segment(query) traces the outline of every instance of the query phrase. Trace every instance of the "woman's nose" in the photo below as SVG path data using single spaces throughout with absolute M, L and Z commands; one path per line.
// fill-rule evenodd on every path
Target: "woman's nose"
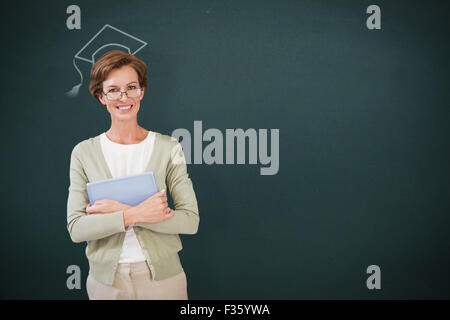
M 120 100 L 123 101 L 127 100 L 128 99 L 127 92 L 121 92 L 121 96 Z

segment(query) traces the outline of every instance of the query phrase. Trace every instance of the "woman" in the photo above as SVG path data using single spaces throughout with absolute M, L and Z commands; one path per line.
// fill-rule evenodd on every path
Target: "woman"
M 89 89 L 93 97 L 105 107 L 111 116 L 111 126 L 108 131 L 79 143 L 72 149 L 70 165 L 70 182 L 67 206 L 67 227 L 73 242 L 87 242 L 86 254 L 89 262 L 89 275 L 87 279 L 87 290 L 89 299 L 187 299 L 187 281 L 178 253 L 182 248 L 179 234 L 196 234 L 199 222 L 198 206 L 192 183 L 187 172 L 185 158 L 180 143 L 170 136 L 147 130 L 138 124 L 137 116 L 147 85 L 145 63 L 134 56 L 115 49 L 103 55 L 91 68 L 91 80 Z M 119 177 L 153 170 L 160 191 L 134 207 L 109 199 L 100 200 L 89 206 L 86 183 Z M 173 200 L 174 210 L 167 206 L 166 188 Z

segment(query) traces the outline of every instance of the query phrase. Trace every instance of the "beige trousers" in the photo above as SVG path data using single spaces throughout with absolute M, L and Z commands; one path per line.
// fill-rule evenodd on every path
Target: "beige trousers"
M 186 275 L 184 271 L 174 276 L 167 279 L 157 281 L 153 280 L 146 261 L 137 263 L 120 263 L 117 268 L 114 282 L 112 286 L 107 285 L 96 280 L 89 274 L 86 284 L 87 292 L 90 300 L 187 300 L 187 282 Z

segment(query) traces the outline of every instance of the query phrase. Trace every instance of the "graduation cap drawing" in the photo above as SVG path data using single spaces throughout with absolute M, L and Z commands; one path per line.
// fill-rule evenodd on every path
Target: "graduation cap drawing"
M 74 86 L 70 91 L 66 92 L 66 95 L 72 97 L 76 97 L 83 82 L 83 76 L 76 63 L 79 60 L 85 61 L 92 64 L 107 51 L 114 49 L 120 49 L 130 54 L 134 55 L 147 45 L 147 43 L 140 39 L 108 24 L 106 24 L 77 52 L 73 59 L 73 65 L 78 72 L 81 79 L 80 83 Z

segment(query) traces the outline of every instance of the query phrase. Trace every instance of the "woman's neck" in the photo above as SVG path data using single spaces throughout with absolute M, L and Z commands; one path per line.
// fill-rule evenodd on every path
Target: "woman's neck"
M 107 137 L 112 141 L 121 144 L 134 144 L 138 143 L 142 141 L 147 137 L 148 131 L 140 126 L 136 123 L 132 123 L 128 122 L 129 123 L 113 123 L 110 128 L 106 133 Z

